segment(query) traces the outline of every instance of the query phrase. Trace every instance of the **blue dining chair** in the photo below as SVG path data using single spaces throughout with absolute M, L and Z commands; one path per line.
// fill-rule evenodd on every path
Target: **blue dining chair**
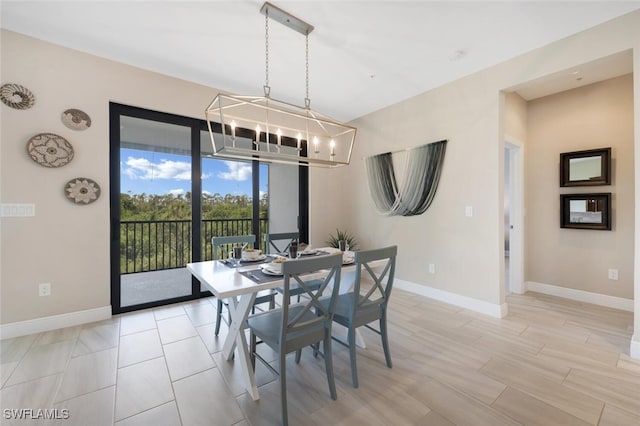
M 243 248 L 248 246 L 253 247 L 255 243 L 256 239 L 255 235 L 251 234 L 250 235 L 234 236 L 212 237 L 211 241 L 213 254 L 213 260 L 217 260 L 226 258 L 232 246 L 242 244 Z M 258 305 L 265 303 L 269 303 L 269 309 L 275 308 L 275 295 L 274 291 L 268 290 L 266 291 L 258 292 L 252 311 Z M 223 319 L 222 313 L 223 307 L 226 303 L 218 298 L 217 303 L 217 308 L 215 328 L 215 336 L 219 335 L 220 326 Z M 225 322 L 230 325 L 231 318 L 228 318 Z
M 288 252 L 292 242 L 299 240 L 299 232 L 285 232 L 283 233 L 277 233 L 265 234 L 265 246 L 268 253 L 275 254 L 280 254 L 288 257 Z M 304 294 L 304 290 L 297 288 L 291 288 L 289 295 L 292 296 L 297 296 L 297 301 L 300 302 L 300 297 Z M 319 287 L 320 283 L 309 283 L 315 287 Z M 283 293 L 282 288 L 275 288 L 278 292 Z
M 384 248 L 355 252 L 356 273 L 353 291 L 339 295 L 336 304 L 333 320 L 347 328 L 347 343 L 335 338 L 333 339 L 349 348 L 352 378 L 352 384 L 354 388 L 358 388 L 356 357 L 355 330 L 359 327 L 364 326 L 380 335 L 385 356 L 387 366 L 392 369 L 392 362 L 389 348 L 387 328 L 387 308 L 393 284 L 397 251 L 397 245 Z M 369 264 L 375 261 L 386 261 L 381 267 L 381 272 L 377 273 Z M 372 279 L 371 287 L 363 288 L 362 284 L 365 279 Z M 375 321 L 379 321 L 379 330 L 375 329 L 368 324 Z
M 272 371 L 280 376 L 282 424 L 287 426 L 288 420 L 286 385 L 286 354 L 296 352 L 295 361 L 299 363 L 301 350 L 305 347 L 323 342 L 323 352 L 327 377 L 331 398 L 335 400 L 337 396 L 333 372 L 331 341 L 332 317 L 339 289 L 342 260 L 342 254 L 330 255 L 284 262 L 282 268 L 284 282 L 283 291 L 284 296 L 281 308 L 250 316 L 247 321 L 251 336 L 251 355 L 253 359 L 258 359 Z M 279 355 L 279 373 L 256 352 L 255 335 Z M 317 289 L 308 286 L 309 280 L 304 274 L 325 269 L 329 272 Z M 301 303 L 291 303 L 290 290 L 293 286 L 304 289 L 306 296 Z M 333 281 L 333 289 L 330 296 L 322 298 L 322 293 Z
M 283 233 L 268 233 L 264 235 L 265 241 L 265 247 L 266 253 L 288 255 L 289 248 L 292 242 L 299 240 L 299 232 L 285 232 Z

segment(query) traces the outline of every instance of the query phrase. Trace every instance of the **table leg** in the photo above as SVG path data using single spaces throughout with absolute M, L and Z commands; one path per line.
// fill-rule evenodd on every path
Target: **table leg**
M 234 348 L 238 349 L 238 361 L 247 392 L 250 394 L 253 400 L 258 400 L 259 396 L 252 366 L 245 334 L 246 320 L 254 303 L 256 296 L 255 292 L 240 297 L 240 301 L 235 298 L 230 299 L 229 308 L 231 319 L 229 331 L 223 346 L 222 353 L 225 359 L 229 361 L 233 358 Z

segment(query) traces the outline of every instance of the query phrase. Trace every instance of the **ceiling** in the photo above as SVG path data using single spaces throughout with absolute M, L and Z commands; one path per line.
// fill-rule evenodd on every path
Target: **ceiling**
M 640 1 L 468 1 L 351 1 L 272 1 L 275 5 L 316 27 L 309 37 L 311 108 L 340 120 L 350 120 L 395 103 L 640 8 Z M 19 1 L 1 0 L 0 23 L 2 28 L 131 65 L 239 94 L 261 96 L 265 81 L 265 17 L 259 12 L 262 0 L 205 1 Z M 271 97 L 303 106 L 305 95 L 305 37 L 271 19 L 269 42 Z M 590 66 L 581 67 L 581 80 L 571 70 L 516 89 L 528 100 L 536 97 L 633 71 L 629 53 L 626 58 L 608 58 L 617 64 L 614 72 L 611 65 L 593 64 L 598 77 L 590 77 Z

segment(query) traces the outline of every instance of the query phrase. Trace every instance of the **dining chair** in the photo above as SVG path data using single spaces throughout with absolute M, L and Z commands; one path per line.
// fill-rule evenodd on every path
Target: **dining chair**
M 282 233 L 275 233 L 265 234 L 265 247 L 266 253 L 275 254 L 282 254 L 287 255 L 292 242 L 298 240 L 299 240 L 299 232 L 286 232 Z
M 213 254 L 213 260 L 218 260 L 227 257 L 231 247 L 237 244 L 243 244 L 243 248 L 247 246 L 254 246 L 256 239 L 255 235 L 251 234 L 250 235 L 234 236 L 212 237 L 211 241 Z M 269 309 L 273 309 L 275 306 L 275 293 L 269 289 L 268 291 L 258 292 L 256 299 L 254 303 L 254 307 L 264 303 L 269 303 Z M 225 302 L 219 299 L 217 301 L 217 310 L 215 328 L 215 335 L 218 336 L 222 319 L 222 309 Z M 226 322 L 228 326 L 231 320 L 230 316 Z
M 284 299 L 280 308 L 250 316 L 247 321 L 251 336 L 251 357 L 259 360 L 280 377 L 282 424 L 287 426 L 288 420 L 286 385 L 286 354 L 296 351 L 295 362 L 299 362 L 302 348 L 323 342 L 323 352 L 326 372 L 331 398 L 335 400 L 337 396 L 333 372 L 331 341 L 332 317 L 338 293 L 341 273 L 342 254 L 336 254 L 282 263 Z M 257 353 L 254 335 L 259 338 L 279 355 L 279 372 Z M 328 274 L 317 289 L 310 288 L 307 284 L 309 279 L 308 273 L 328 269 Z M 292 285 L 303 288 L 307 296 L 301 303 L 291 303 L 290 290 Z M 333 288 L 330 296 L 322 297 L 323 292 L 333 281 Z M 318 350 L 316 345 L 314 355 Z
M 384 248 L 355 252 L 356 272 L 353 291 L 339 295 L 336 304 L 333 320 L 347 328 L 347 343 L 336 338 L 333 339 L 349 348 L 352 378 L 352 384 L 354 388 L 358 388 L 358 382 L 356 360 L 356 345 L 355 340 L 357 327 L 365 326 L 381 336 L 386 363 L 388 367 L 392 369 L 392 364 L 389 347 L 387 328 L 387 308 L 393 284 L 397 251 L 397 245 Z M 387 261 L 375 270 L 369 265 L 372 261 Z M 379 321 L 379 330 L 375 329 L 368 324 L 377 320 Z M 362 285 L 364 280 L 372 280 L 370 287 Z
M 299 240 L 299 232 L 287 232 L 283 233 L 277 233 L 265 234 L 265 244 L 266 250 L 270 253 L 287 255 L 292 242 Z M 299 288 L 291 288 L 289 295 L 292 296 L 297 296 L 297 300 L 299 303 L 301 295 L 305 293 L 303 289 Z M 319 282 L 308 284 L 317 287 L 321 286 Z M 283 293 L 282 288 L 276 288 L 277 292 Z

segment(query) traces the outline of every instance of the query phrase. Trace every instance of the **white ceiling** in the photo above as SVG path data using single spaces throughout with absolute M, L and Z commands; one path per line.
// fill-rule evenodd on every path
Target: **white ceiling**
M 390 0 L 386 1 L 277 1 L 272 3 L 316 27 L 309 37 L 310 53 L 310 95 L 312 109 L 341 120 L 350 120 L 371 112 L 640 8 L 640 1 L 496 1 L 443 2 Z M 263 0 L 203 1 L 14 1 L 1 0 L 1 24 L 3 28 L 117 61 L 239 94 L 262 96 L 265 76 L 265 18 L 259 12 Z M 272 97 L 301 105 L 305 96 L 304 36 L 274 21 L 270 21 L 270 84 Z M 566 88 L 555 75 L 555 83 L 537 92 L 531 84 L 523 96 L 530 98 Z M 569 78 L 573 85 L 591 80 Z

